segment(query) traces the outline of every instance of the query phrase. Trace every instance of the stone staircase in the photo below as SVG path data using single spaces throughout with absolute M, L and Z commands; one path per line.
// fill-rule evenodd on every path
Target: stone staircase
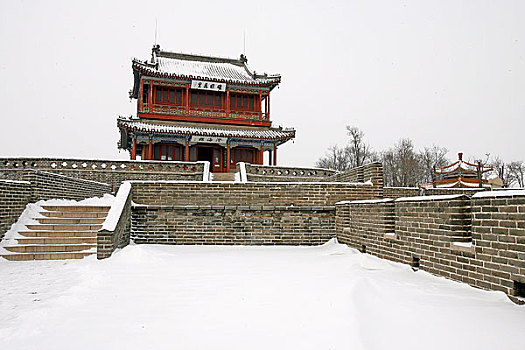
M 213 175 L 212 181 L 231 181 L 231 182 L 235 181 L 235 177 L 236 173 L 235 172 L 231 172 L 229 173 L 215 173 L 211 174 Z
M 80 259 L 96 253 L 97 241 L 97 231 L 101 228 L 109 210 L 110 206 L 59 205 L 61 206 L 43 206 L 44 211 L 39 212 L 42 217 L 33 218 L 39 223 L 32 225 L 26 225 L 27 230 L 17 232 L 24 238 L 17 238 L 18 245 L 2 247 L 11 253 L 0 256 L 10 261 L 43 260 Z

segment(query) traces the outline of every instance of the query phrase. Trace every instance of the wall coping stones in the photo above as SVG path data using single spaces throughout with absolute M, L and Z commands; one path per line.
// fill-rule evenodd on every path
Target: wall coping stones
M 0 182 L 6 183 L 23 184 L 31 184 L 31 182 L 27 181 L 10 180 L 6 179 L 0 179 Z
M 336 205 L 349 204 L 370 204 L 387 203 L 392 202 L 395 200 L 390 198 L 389 198 L 386 198 L 382 199 L 374 199 L 364 200 L 346 201 L 342 201 L 335 203 Z
M 256 211 L 271 211 L 275 210 L 300 211 L 331 211 L 335 210 L 335 206 L 296 206 L 298 205 L 290 206 L 223 206 L 201 205 L 135 205 L 134 208 L 139 209 L 143 208 L 150 210 L 233 210 Z
M 347 186 L 349 185 L 374 187 L 373 183 L 369 181 L 363 182 L 343 182 L 313 181 L 301 182 L 297 181 L 293 182 L 278 181 L 268 182 L 242 182 L 220 181 L 215 181 L 213 182 L 204 182 L 206 184 L 227 184 L 233 186 L 249 186 L 258 185 L 262 186 L 267 185 L 277 185 L 275 186 L 284 185 L 324 185 L 331 184 Z M 164 183 L 183 184 L 204 184 L 203 181 L 175 180 L 130 180 L 129 182 L 133 183 L 142 184 L 160 184 Z
M 474 194 L 472 198 L 476 199 L 476 198 L 497 197 L 510 197 L 521 196 L 525 196 L 525 189 L 520 189 L 516 190 L 505 190 L 491 191 L 479 192 L 475 194 Z
M 468 196 L 461 194 L 458 194 L 454 195 L 441 195 L 425 196 L 403 197 L 394 200 L 397 202 L 420 201 L 430 201 L 447 200 L 458 199 L 460 198 L 465 199 L 469 199 Z

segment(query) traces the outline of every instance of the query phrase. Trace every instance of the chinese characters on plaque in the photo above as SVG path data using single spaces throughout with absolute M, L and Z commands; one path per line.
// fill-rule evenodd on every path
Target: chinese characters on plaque
M 227 140 L 227 138 L 225 137 L 218 137 L 200 136 L 192 136 L 191 140 L 192 142 L 205 143 L 225 144 L 226 144 Z
M 192 80 L 191 83 L 191 89 L 197 89 L 215 91 L 222 91 L 222 92 L 226 91 L 226 84 L 224 83 L 211 82 L 198 80 Z

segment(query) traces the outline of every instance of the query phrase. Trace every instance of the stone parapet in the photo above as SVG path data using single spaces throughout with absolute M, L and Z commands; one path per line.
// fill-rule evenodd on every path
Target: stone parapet
M 475 194 L 471 199 L 465 195 L 454 195 L 402 198 L 392 201 L 341 202 L 336 205 L 336 228 L 338 240 L 343 243 L 379 257 L 410 264 L 415 268 L 420 268 L 437 275 L 464 282 L 480 288 L 502 291 L 512 298 L 523 297 L 525 280 L 525 191 L 496 191 Z
M 294 205 L 299 206 L 318 206 L 335 205 L 335 203 L 344 199 L 367 199 L 380 198 L 380 189 L 370 184 L 314 182 L 310 183 L 287 183 L 283 182 L 269 183 L 209 183 L 187 182 L 161 182 L 133 181 L 133 200 L 135 204 L 152 205 L 229 205 L 242 206 L 263 205 L 286 206 Z
M 325 181 L 344 182 L 372 182 L 376 186 L 382 188 L 384 183 L 383 176 L 383 165 L 379 162 L 376 162 L 368 164 L 346 171 L 337 173 L 326 178 Z
M 170 180 L 203 181 L 206 162 L 151 161 L 134 161 L 79 159 L 53 158 L 0 158 L 0 178 L 15 179 L 20 179 L 21 174 L 30 169 L 55 173 L 71 177 L 107 183 L 113 186 L 113 190 L 116 191 L 122 182 L 128 180 Z
M 335 171 L 327 169 L 296 167 L 272 166 L 257 165 L 245 163 L 245 165 L 247 180 L 251 182 L 314 182 L 323 181 L 328 177 L 334 175 Z M 238 163 L 237 167 L 239 171 L 240 166 Z

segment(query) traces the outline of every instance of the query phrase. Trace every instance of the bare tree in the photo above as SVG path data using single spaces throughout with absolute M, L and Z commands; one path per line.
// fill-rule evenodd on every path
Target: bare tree
M 402 187 L 407 186 L 415 186 L 420 182 L 421 176 L 421 170 L 419 157 L 414 150 L 412 141 L 407 138 L 406 139 L 402 139 L 392 148 L 382 153 L 382 158 L 385 180 L 385 184 L 388 186 Z
M 446 155 L 448 151 L 445 147 L 441 147 L 434 145 L 431 147 L 425 147 L 423 151 L 419 152 L 420 165 L 422 166 L 421 173 L 422 178 L 419 180 L 422 182 L 434 182 L 434 167 L 441 167 L 446 165 L 450 163 Z
M 368 144 L 364 140 L 364 133 L 356 127 L 348 126 L 346 128 L 350 139 L 348 144 L 341 148 L 336 145 L 329 148 L 328 152 L 316 162 L 316 166 L 324 168 L 328 168 L 340 171 L 343 171 L 351 169 L 373 161 L 377 159 L 377 157 Z
M 525 165 L 523 161 L 514 161 L 510 163 L 508 163 L 506 168 L 509 178 L 509 186 L 516 184 L 521 188 L 525 186 L 524 178 L 525 172 Z
M 505 162 L 498 156 L 495 157 L 489 164 L 493 169 L 492 174 L 495 175 L 502 180 L 503 184 L 503 187 L 509 187 L 510 183 L 508 182 L 512 180 L 509 176 Z
M 353 168 L 361 166 L 368 162 L 373 161 L 374 155 L 369 146 L 364 140 L 364 134 L 361 130 L 356 127 L 352 126 L 346 126 L 347 133 L 350 138 L 349 144 L 345 147 L 349 160 L 349 167 Z
M 343 171 L 348 169 L 348 158 L 345 152 L 345 148 L 340 148 L 336 145 L 329 148 L 328 152 L 316 162 L 316 167 L 331 169 L 339 171 Z

